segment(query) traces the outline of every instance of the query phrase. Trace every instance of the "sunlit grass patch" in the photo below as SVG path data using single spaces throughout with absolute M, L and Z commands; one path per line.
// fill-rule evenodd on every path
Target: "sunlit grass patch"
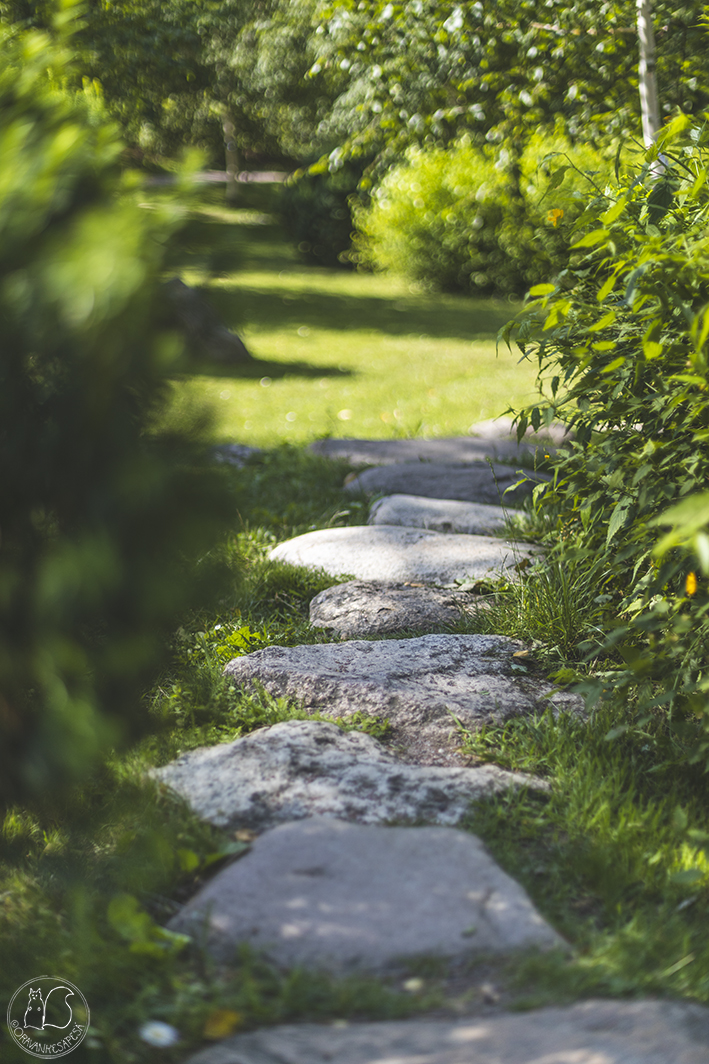
M 278 229 L 243 207 L 232 212 L 221 204 L 207 202 L 191 223 L 175 265 L 187 283 L 204 286 L 226 325 L 238 331 L 259 363 L 245 371 L 210 365 L 197 366 L 175 389 L 175 414 L 190 398 L 206 399 L 215 409 L 215 434 L 221 439 L 264 445 L 284 440 L 298 444 L 323 435 L 383 438 L 412 435 L 435 436 L 465 434 L 474 422 L 499 415 L 511 404 L 521 405 L 534 399 L 534 367 L 503 347 L 496 352 L 496 333 L 515 313 L 519 304 L 504 300 L 428 294 L 394 277 L 304 266 Z

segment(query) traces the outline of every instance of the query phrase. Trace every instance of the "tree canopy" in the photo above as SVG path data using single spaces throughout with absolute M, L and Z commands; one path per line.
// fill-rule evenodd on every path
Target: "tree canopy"
M 100 85 L 110 112 L 119 120 L 130 144 L 173 156 L 187 144 L 204 144 L 216 158 L 221 138 L 221 115 L 231 113 L 240 148 L 307 162 L 324 152 L 335 169 L 346 156 L 393 158 L 411 144 L 443 146 L 466 132 L 476 141 L 503 144 L 510 151 L 534 129 L 560 123 L 571 138 L 640 137 L 635 4 L 627 0 L 566 4 L 559 0 L 537 0 L 446 3 L 435 0 L 388 3 L 377 0 L 89 0 L 84 9 L 77 70 Z M 664 117 L 678 110 L 694 114 L 709 104 L 709 82 L 701 4 L 658 0 L 654 7 L 659 93 Z M 48 27 L 55 16 L 50 0 L 0 0 L 0 20 Z

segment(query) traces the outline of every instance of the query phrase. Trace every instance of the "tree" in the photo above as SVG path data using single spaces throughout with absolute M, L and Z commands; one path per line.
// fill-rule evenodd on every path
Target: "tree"
M 650 0 L 637 0 L 637 19 L 639 50 L 639 69 L 638 74 L 643 134 L 643 139 L 646 147 L 650 148 L 660 127 L 655 58 L 655 42 L 652 18 L 652 10 Z
M 625 0 L 598 5 L 587 0 L 572 6 L 557 0 L 442 3 L 437 0 L 419 0 L 415 3 L 385 3 L 380 0 L 335 0 L 320 6 L 318 58 L 312 69 L 344 68 L 348 80 L 333 107 L 328 128 L 338 145 L 330 157 L 330 166 L 351 155 L 371 153 L 374 145 L 381 164 L 399 156 L 408 145 L 446 145 L 466 131 L 475 142 L 493 142 L 514 159 L 531 130 L 560 123 L 571 138 L 607 140 L 609 135 L 635 137 L 638 131 L 637 67 L 635 9 Z M 694 114 L 709 104 L 705 37 L 698 20 L 703 8 L 695 3 L 678 7 L 663 0 L 655 6 L 662 46 L 658 77 L 666 114 L 677 108 Z

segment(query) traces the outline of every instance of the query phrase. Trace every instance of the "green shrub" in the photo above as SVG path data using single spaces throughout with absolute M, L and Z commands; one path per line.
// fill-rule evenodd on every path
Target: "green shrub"
M 504 151 L 496 164 L 490 152 L 473 146 L 464 139 L 452 148 L 429 151 L 411 149 L 405 162 L 389 171 L 373 194 L 372 206 L 356 211 L 358 261 L 371 268 L 386 269 L 447 290 L 517 293 L 566 265 L 566 233 L 595 191 L 583 171 L 604 171 L 603 161 L 591 147 L 572 147 L 562 136 L 536 136 L 529 141 L 518 165 L 517 180 L 513 176 L 511 162 Z M 562 152 L 567 168 L 551 199 L 549 193 L 550 156 Z
M 709 349 L 709 244 L 706 227 L 709 202 L 707 179 L 709 132 L 680 115 L 663 132 L 640 173 L 631 173 L 607 198 L 591 205 L 579 223 L 571 266 L 554 283 L 537 287 L 517 340 L 525 353 L 535 351 L 550 394 L 520 414 L 518 432 L 558 417 L 574 426 L 577 438 L 556 456 L 553 485 L 537 499 L 540 510 L 553 518 L 562 564 L 582 564 L 598 574 L 596 602 L 603 607 L 604 653 L 615 654 L 616 666 L 594 687 L 616 693 L 635 712 L 640 728 L 657 712 L 670 721 L 681 759 L 705 758 L 709 749 L 709 714 L 706 703 L 709 632 L 709 588 L 695 577 L 701 560 L 709 571 L 708 541 L 700 532 L 707 519 L 706 505 L 691 500 L 709 481 Z M 677 526 L 658 552 L 658 522 Z M 658 151 L 663 153 L 664 167 L 657 162 Z
M 135 181 L 122 177 L 118 162 L 122 146 L 95 98 L 62 90 L 71 72 L 68 30 L 61 31 L 59 44 L 37 30 L 19 34 L 0 30 L 0 626 L 0 802 L 36 798 L 84 776 L 108 750 L 131 739 L 144 728 L 148 716 L 140 698 L 162 658 L 166 635 L 196 588 L 191 559 L 205 552 L 215 534 L 207 517 L 216 513 L 215 476 L 197 468 L 186 440 L 151 440 L 150 428 L 167 393 L 168 381 L 180 352 L 175 340 L 157 329 L 156 300 L 165 245 L 178 217 L 170 206 L 140 207 Z

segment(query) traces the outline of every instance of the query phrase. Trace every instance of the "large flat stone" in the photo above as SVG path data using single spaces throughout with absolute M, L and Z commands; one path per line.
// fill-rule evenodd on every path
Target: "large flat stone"
M 444 533 L 398 526 L 370 525 L 324 529 L 307 533 L 280 544 L 270 552 L 270 558 L 312 568 L 322 568 L 332 576 L 350 575 L 358 579 L 395 582 L 416 582 L 443 585 L 480 580 L 503 572 L 512 577 L 519 562 L 531 558 L 540 553 L 538 548 L 513 544 L 498 538 Z
M 372 635 L 393 634 L 408 631 L 438 631 L 442 628 L 456 624 L 466 614 L 474 611 L 476 598 L 469 593 L 438 589 L 433 587 L 380 581 L 352 581 L 326 589 L 316 595 L 310 602 L 310 622 L 312 626 L 331 630 L 344 639 Z
M 515 716 L 542 712 L 549 706 L 576 712 L 582 711 L 583 703 L 580 697 L 563 693 L 550 696 L 552 685 L 527 673 L 524 659 L 512 656 L 524 649 L 522 643 L 498 635 L 427 635 L 409 639 L 349 642 L 288 647 L 272 646 L 232 660 L 224 670 L 239 686 L 262 685 L 271 695 L 288 697 L 327 716 L 347 716 L 358 710 L 390 720 L 397 740 L 406 744 L 406 737 L 426 735 L 445 742 L 454 728 L 451 713 L 468 728 L 505 721 Z
M 243 444 L 232 443 L 230 444 L 224 444 L 215 446 L 212 450 L 215 460 L 220 463 L 225 463 L 240 469 L 245 467 L 251 459 L 263 453 L 262 449 Z
M 519 506 L 530 496 L 536 484 L 550 480 L 546 475 L 529 470 L 522 472 L 514 466 L 476 462 L 457 464 L 417 462 L 386 465 L 368 469 L 347 482 L 344 489 L 353 494 L 376 495 L 406 494 L 438 499 L 449 499 L 494 505 Z M 524 476 L 528 478 L 518 485 Z
M 563 945 L 563 941 L 541 917 L 520 885 L 503 872 L 474 835 L 448 827 L 407 828 L 352 824 L 319 817 L 281 825 L 255 839 L 251 852 L 222 871 L 192 899 L 170 923 L 170 929 L 205 936 L 208 949 L 219 962 L 233 961 L 237 945 L 246 942 L 283 966 L 303 966 L 337 972 L 352 970 L 377 971 L 405 958 L 423 954 L 454 958 L 511 951 L 530 946 L 545 948 Z
M 396 494 L 376 500 L 369 511 L 368 524 L 394 526 L 419 527 L 444 533 L 457 533 L 485 536 L 504 531 L 508 523 L 506 511 L 502 507 L 454 500 L 428 498 L 414 495 Z
M 696 1004 L 673 1001 L 635 1001 L 589 1000 L 572 1006 L 545 1008 L 531 1012 L 491 1015 L 455 1021 L 417 1020 L 354 1024 L 343 1027 L 311 1024 L 288 1025 L 237 1035 L 190 1058 L 187 1064 L 400 1064 L 706 1064 L 709 1059 L 709 1010 Z
M 286 721 L 233 741 L 189 752 L 152 774 L 183 797 L 201 818 L 225 829 L 244 827 L 261 830 L 281 822 L 322 815 L 366 824 L 393 821 L 421 821 L 452 826 L 466 815 L 472 801 L 515 787 L 548 788 L 542 781 L 490 765 L 474 768 L 419 767 L 402 763 L 375 739 L 361 732 L 344 732 L 331 722 Z
M 387 439 L 379 440 L 348 438 L 319 440 L 310 445 L 311 452 L 330 458 L 347 460 L 353 465 L 383 465 L 415 462 L 464 463 L 484 460 L 488 458 L 514 461 L 546 455 L 566 439 L 564 425 L 556 424 L 535 434 L 530 426 L 521 442 L 517 442 L 510 418 L 500 418 L 471 425 L 467 436 L 426 439 Z

